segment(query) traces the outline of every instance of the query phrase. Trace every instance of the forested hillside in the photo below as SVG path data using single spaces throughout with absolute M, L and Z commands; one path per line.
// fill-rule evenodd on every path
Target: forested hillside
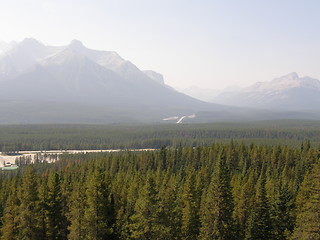
M 0 151 L 4 152 L 28 150 L 34 150 L 39 151 L 43 150 L 94 149 L 114 149 L 161 148 L 163 145 L 176 147 L 181 146 L 199 146 L 210 145 L 213 141 L 227 143 L 232 139 L 240 141 L 248 144 L 255 143 L 271 145 L 284 144 L 293 147 L 299 147 L 302 141 L 309 140 L 314 147 L 320 144 L 320 121 L 278 120 L 276 121 L 267 121 L 226 123 L 194 124 L 169 124 L 135 125 L 25 125 L 0 125 Z
M 286 146 L 246 145 L 233 141 L 228 144 L 216 143 L 206 147 L 162 148 L 158 151 L 137 153 L 133 152 L 64 155 L 62 159 L 52 164 L 38 164 L 22 167 L 16 172 L 1 172 L 0 191 L 1 239 L 5 240 L 14 239 L 191 239 L 320 239 L 319 212 L 320 203 L 319 198 L 320 187 L 319 182 L 319 149 L 312 148 L 307 141 L 298 148 L 291 148 Z

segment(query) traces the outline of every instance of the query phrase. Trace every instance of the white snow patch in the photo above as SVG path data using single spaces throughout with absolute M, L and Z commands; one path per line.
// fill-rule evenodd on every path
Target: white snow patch
M 179 119 L 179 117 L 177 116 L 172 116 L 174 117 L 170 117 L 162 119 L 164 121 L 170 121 Z
M 183 119 L 187 117 L 188 116 L 183 116 L 176 122 L 177 124 L 181 123 Z

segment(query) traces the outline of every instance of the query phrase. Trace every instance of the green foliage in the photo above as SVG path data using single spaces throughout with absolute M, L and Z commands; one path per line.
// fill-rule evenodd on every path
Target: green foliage
M 86 230 L 84 224 L 84 214 L 86 205 L 86 201 L 85 192 L 83 185 L 83 182 L 75 182 L 74 184 L 74 188 L 68 202 L 69 212 L 68 212 L 66 217 L 67 217 L 70 223 L 68 227 L 69 232 L 68 239 L 73 240 L 81 240 L 85 238 Z
M 32 240 L 41 239 L 40 216 L 40 210 L 38 190 L 38 177 L 34 170 L 32 166 L 29 166 L 26 170 L 23 176 L 19 194 L 20 203 L 19 208 L 19 212 L 17 220 L 18 221 L 18 225 L 19 239 Z
M 255 200 L 254 205 L 249 221 L 245 240 L 246 239 L 251 240 L 258 240 L 273 239 L 273 232 L 271 220 L 270 215 L 270 208 L 269 203 L 267 197 L 265 186 L 266 184 L 266 180 L 263 172 L 262 172 L 257 185 Z
M 318 163 L 313 166 L 312 172 L 308 173 L 304 180 L 299 192 L 297 199 L 297 219 L 295 228 L 291 239 L 308 239 L 313 240 L 320 239 L 320 163 Z
M 234 205 L 231 186 L 230 183 L 230 177 L 224 153 L 220 153 L 217 159 L 216 164 L 210 185 L 209 186 L 206 194 L 203 200 L 201 220 L 201 227 L 200 238 L 205 240 L 214 239 L 224 240 L 231 239 L 235 239 L 234 230 L 234 222 L 233 217 Z
M 139 195 L 139 197 L 135 203 L 134 212 L 130 219 L 131 219 L 130 230 L 131 228 L 131 235 L 133 239 L 156 239 L 160 235 L 160 231 L 161 227 L 159 226 L 158 219 L 158 204 L 157 193 L 155 187 L 155 183 L 152 177 L 148 177 L 146 182 Z
M 283 184 L 280 180 L 278 191 L 275 196 L 271 212 L 271 217 L 273 224 L 274 233 L 273 234 L 275 239 L 280 240 L 284 240 L 288 238 L 287 235 L 293 231 L 295 220 L 295 204 L 293 195 L 289 189 L 288 184 Z
M 300 149 L 285 146 L 247 145 L 233 141 L 229 144 L 215 143 L 210 146 L 192 147 L 179 146 L 175 149 L 164 146 L 161 150 L 146 152 L 135 152 L 72 154 L 63 155 L 60 160 L 53 163 L 39 163 L 21 167 L 15 172 L 0 172 L 0 204 L 2 208 L 1 239 L 71 239 L 75 240 L 90 239 L 251 239 L 318 239 L 319 221 L 319 162 L 319 151 L 306 142 Z
M 48 183 L 47 198 L 45 202 L 46 204 L 46 221 L 47 227 L 46 225 L 48 239 L 52 240 L 59 239 L 63 239 L 64 236 L 63 231 L 63 226 L 64 218 L 62 210 L 63 210 L 62 201 L 61 182 L 60 177 L 58 173 L 54 171 L 52 171 L 49 176 L 48 179 Z
M 37 125 L 4 125 L 0 126 L 0 151 L 7 153 L 25 150 L 47 150 L 86 149 L 117 149 L 140 148 L 155 148 L 159 149 L 163 146 L 170 146 L 174 147 L 185 146 L 208 146 L 214 141 L 218 142 L 229 143 L 231 139 L 242 141 L 248 144 L 253 143 L 268 145 L 286 144 L 295 147 L 301 147 L 301 141 L 309 140 L 309 144 L 304 144 L 303 147 L 314 146 L 320 143 L 320 121 L 279 120 L 277 121 L 262 121 L 256 122 L 192 124 L 169 124 L 147 125 Z
M 197 204 L 196 193 L 194 184 L 195 180 L 192 172 L 188 172 L 186 178 L 186 179 L 183 185 L 183 188 L 181 196 L 181 205 L 182 203 L 181 210 L 181 239 L 189 240 L 194 239 L 195 239 L 198 234 L 199 230 L 199 212 Z
M 85 239 L 92 240 L 94 239 L 97 240 L 109 238 L 113 233 L 113 222 L 109 220 L 111 216 L 112 218 L 111 207 L 112 207 L 110 202 L 109 195 L 108 187 L 105 180 L 105 176 L 102 169 L 99 167 L 97 167 L 90 178 L 87 179 L 86 194 L 86 205 L 83 218 L 84 218 L 83 226 L 86 231 Z
M 6 205 L 3 218 L 3 225 L 1 231 L 1 239 L 6 240 L 13 240 L 18 238 L 18 218 L 20 201 L 19 201 L 17 189 L 17 180 L 15 179 L 11 184 L 11 190 L 6 202 Z

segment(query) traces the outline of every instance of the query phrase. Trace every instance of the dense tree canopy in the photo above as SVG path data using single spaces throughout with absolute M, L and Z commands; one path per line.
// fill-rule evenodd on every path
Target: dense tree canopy
M 18 171 L 0 172 L 0 218 L 1 240 L 14 239 L 319 239 L 319 150 L 310 146 L 307 141 L 298 149 L 285 146 L 247 145 L 233 141 L 229 144 L 214 143 L 210 146 L 166 148 L 157 151 L 143 152 L 135 152 L 72 154 L 64 155 L 54 163 L 38 163 L 20 167 Z
M 174 124 L 140 125 L 129 126 L 123 125 L 11 125 L 4 125 L 0 126 L 0 152 L 12 152 L 26 150 L 56 150 L 79 149 L 117 149 L 150 148 L 160 149 L 163 145 L 175 147 L 181 146 L 210 146 L 212 141 L 225 143 L 229 143 L 231 138 L 249 144 L 254 142 L 265 145 L 270 145 L 285 144 L 292 147 L 296 147 L 300 145 L 301 141 L 309 140 L 314 146 L 320 144 L 320 121 L 280 120 L 277 121 L 266 121 L 243 123 L 219 123 L 197 124 Z

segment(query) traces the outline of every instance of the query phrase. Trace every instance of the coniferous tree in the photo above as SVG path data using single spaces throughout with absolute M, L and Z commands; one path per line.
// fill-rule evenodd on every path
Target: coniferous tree
M 137 153 L 132 152 L 112 153 L 69 154 L 60 156 L 61 160 L 50 164 L 38 163 L 29 168 L 24 166 L 17 171 L 7 172 L 0 172 L 0 202 L 3 207 L 2 226 L 0 222 L 0 239 L 39 239 L 43 240 L 54 239 L 168 239 L 266 239 L 270 240 L 281 239 L 318 239 L 319 219 L 319 167 L 315 165 L 312 172 L 305 175 L 320 156 L 319 152 L 310 146 L 303 147 L 303 151 L 282 147 L 273 147 L 232 143 L 227 145 L 216 143 L 209 147 L 166 149 L 162 151 Z M 294 232 L 292 235 L 293 224 L 297 211 L 298 216 Z M 233 217 L 237 222 L 234 236 Z
M 159 234 L 158 215 L 158 204 L 157 193 L 155 187 L 155 183 L 152 177 L 148 176 L 145 184 L 139 195 L 139 197 L 136 202 L 134 209 L 134 213 L 131 217 L 131 222 L 130 226 L 131 232 L 131 237 L 134 239 L 139 239 L 143 240 L 152 239 L 156 239 Z
M 12 184 L 11 189 L 11 191 L 7 200 L 3 218 L 3 226 L 1 230 L 1 239 L 4 240 L 14 240 L 18 238 L 18 217 L 20 201 L 18 197 L 17 186 L 17 179 L 15 179 Z
M 138 197 L 137 191 L 139 183 L 137 176 L 132 175 L 129 179 L 122 173 L 117 175 L 116 179 L 113 182 L 114 190 L 112 191 L 117 192 L 118 201 L 117 206 L 118 206 L 116 214 L 116 232 L 124 239 L 128 239 L 130 235 L 130 220 L 129 220 L 132 215 L 134 211 L 135 202 Z
M 68 202 L 69 211 L 67 215 L 68 220 L 70 223 L 68 230 L 69 230 L 68 239 L 73 240 L 80 240 L 85 239 L 86 230 L 84 224 L 84 214 L 86 206 L 86 199 L 85 190 L 83 186 L 83 182 L 76 182 L 78 183 L 74 183 L 74 188 Z
M 0 230 L 3 224 L 2 217 L 3 217 L 4 203 L 5 200 L 3 198 L 3 191 L 4 187 L 3 189 L 2 179 L 0 175 Z M 1 236 L 1 231 L 0 233 L 0 238 Z
M 159 223 L 162 227 L 161 236 L 165 239 L 177 239 L 180 234 L 180 228 L 177 226 L 180 226 L 180 218 L 181 212 L 178 204 L 177 203 L 178 196 L 178 192 L 176 184 L 176 180 L 172 175 L 169 179 L 165 179 L 160 186 L 159 194 L 159 216 L 158 214 Z M 168 171 L 167 174 L 169 176 Z
M 211 182 L 209 186 L 206 194 L 203 200 L 201 212 L 201 219 L 200 238 L 205 240 L 214 239 L 225 240 L 230 239 L 230 240 L 235 238 L 234 233 L 234 225 L 233 214 L 234 206 L 230 182 L 230 178 L 228 169 L 223 153 L 218 156 Z
M 114 230 L 109 216 L 111 204 L 110 203 L 108 187 L 105 181 L 105 176 L 102 169 L 96 166 L 96 170 L 93 172 L 92 176 L 88 177 L 86 193 L 86 206 L 84 216 L 84 225 L 86 230 L 86 234 L 85 239 L 92 240 L 100 240 L 113 236 L 113 232 Z
M 294 201 L 292 194 L 292 193 L 289 192 L 288 185 L 286 184 L 282 184 L 280 181 L 279 191 L 276 197 L 275 196 L 275 201 L 273 205 L 273 210 L 271 213 L 271 217 L 273 224 L 274 234 L 274 239 L 280 240 L 284 240 L 287 239 L 287 235 L 293 230 L 295 217 L 294 210 L 295 206 Z
M 47 174 L 45 174 L 42 178 L 40 182 L 39 191 L 39 205 L 40 211 L 39 209 L 40 220 L 40 224 L 39 222 L 40 228 L 39 235 L 40 235 L 42 239 L 47 240 L 47 196 L 48 198 Z
M 255 195 L 255 187 L 256 179 L 255 174 L 253 171 L 246 173 L 248 175 L 244 181 L 244 182 L 240 190 L 240 194 L 238 196 L 238 201 L 236 202 L 235 211 L 235 215 L 237 227 L 237 235 L 240 239 L 242 238 L 243 239 L 245 235 L 245 231 L 247 227 L 249 217 L 253 206 Z
M 292 240 L 304 239 L 313 240 L 320 239 L 320 163 L 314 165 L 312 170 L 305 178 L 299 191 L 299 194 L 297 198 L 297 215 L 296 226 L 292 236 Z
M 192 172 L 186 176 L 185 184 L 184 182 L 181 198 L 182 203 L 181 214 L 181 235 L 182 239 L 189 240 L 195 239 L 198 234 L 199 228 L 199 222 L 197 206 L 196 201 L 196 195 L 194 183 L 194 177 Z
M 40 239 L 41 234 L 39 201 L 38 190 L 38 179 L 36 174 L 32 165 L 27 168 L 27 169 L 24 173 L 22 180 L 22 184 L 20 190 L 20 201 L 21 203 L 19 207 L 19 220 L 18 218 L 19 239 L 32 240 L 36 240 Z
M 259 240 L 272 239 L 272 224 L 270 216 L 270 210 L 269 203 L 267 198 L 265 186 L 266 182 L 264 171 L 262 168 L 260 177 L 258 181 L 257 186 L 255 200 L 254 204 L 249 221 L 246 233 L 246 240 Z
M 49 176 L 48 181 L 48 188 L 47 195 L 48 193 L 46 204 L 47 226 L 47 235 L 49 240 L 59 240 L 64 238 L 62 228 L 63 230 L 64 215 L 63 217 L 62 210 L 62 199 L 61 186 L 61 182 L 59 174 L 55 171 L 52 171 Z
M 160 156 L 161 162 L 160 162 L 162 170 L 163 168 L 164 170 L 167 166 L 167 151 L 165 146 L 162 146 L 160 152 Z

